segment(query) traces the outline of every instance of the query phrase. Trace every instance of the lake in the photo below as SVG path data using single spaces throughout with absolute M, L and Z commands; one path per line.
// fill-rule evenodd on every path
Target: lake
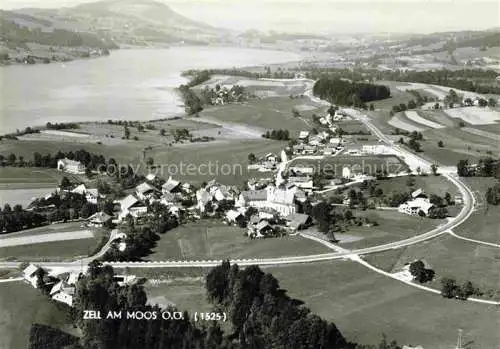
M 288 52 L 251 49 L 216 47 L 173 47 L 168 49 L 134 49 L 113 51 L 110 56 L 87 60 L 79 60 L 67 63 L 40 64 L 29 66 L 20 65 L 0 67 L 0 135 L 30 126 L 39 126 L 51 122 L 89 121 L 113 119 L 132 120 L 145 120 L 170 117 L 183 112 L 180 100 L 174 89 L 186 81 L 179 74 L 186 69 L 227 68 L 299 61 L 301 57 L 297 54 Z

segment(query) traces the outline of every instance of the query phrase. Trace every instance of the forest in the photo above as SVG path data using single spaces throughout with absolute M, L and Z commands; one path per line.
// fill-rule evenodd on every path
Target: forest
M 389 88 L 383 85 L 377 85 L 369 83 L 352 82 L 338 78 L 321 77 L 314 85 L 313 90 L 314 95 L 322 99 L 327 100 L 333 104 L 366 108 L 366 102 L 375 101 L 385 99 L 391 96 Z

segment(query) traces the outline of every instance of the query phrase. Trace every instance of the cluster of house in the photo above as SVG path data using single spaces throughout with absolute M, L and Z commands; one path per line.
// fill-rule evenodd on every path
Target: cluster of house
M 294 232 L 299 229 L 305 228 L 311 224 L 311 217 L 298 213 L 299 207 L 301 203 L 305 203 L 307 199 L 307 194 L 293 183 L 289 183 L 277 187 L 272 182 L 264 187 L 254 187 L 251 189 L 240 192 L 235 201 L 234 208 L 226 212 L 225 220 L 229 223 L 240 223 L 247 220 L 248 236 L 260 238 L 279 231 Z
M 428 217 L 430 211 L 434 206 L 429 199 L 422 189 L 418 189 L 411 193 L 411 199 L 402 204 L 398 208 L 399 212 L 414 216 L 418 216 L 423 214 Z
M 23 271 L 23 280 L 34 288 L 39 288 L 42 284 L 46 287 L 50 287 L 49 295 L 53 300 L 64 303 L 71 307 L 73 304 L 76 287 L 77 282 L 85 275 L 84 271 L 76 272 L 64 273 L 53 276 L 48 273 L 39 266 L 34 264 L 29 264 Z M 115 275 L 114 278 L 117 282 L 119 286 L 129 285 L 137 281 L 136 275 Z
M 300 131 L 297 144 L 293 145 L 292 150 L 293 155 L 311 155 L 316 154 L 331 155 L 335 155 L 340 152 L 344 149 L 345 139 L 338 137 L 333 137 L 332 134 L 325 131 L 318 132 L 317 134 L 312 134 L 308 131 Z

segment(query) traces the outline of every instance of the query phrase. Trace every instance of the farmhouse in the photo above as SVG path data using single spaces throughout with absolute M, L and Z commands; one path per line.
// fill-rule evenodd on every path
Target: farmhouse
M 31 263 L 28 267 L 23 270 L 23 276 L 25 281 L 29 283 L 32 287 L 37 288 L 37 285 L 39 277 L 41 268 Z
M 72 190 L 71 191 L 72 193 L 76 193 L 82 195 L 84 195 L 88 203 L 97 204 L 99 198 L 103 197 L 103 196 L 99 194 L 98 189 L 87 189 L 85 185 L 84 184 L 80 184 Z
M 91 216 L 87 219 L 88 223 L 86 224 L 90 227 L 102 227 L 112 219 L 112 216 L 109 215 L 104 212 L 100 211 L 102 212 L 98 212 Z
M 76 287 L 67 285 L 64 281 L 61 280 L 61 281 L 54 285 L 51 290 L 50 293 L 51 298 L 56 301 L 64 303 L 70 306 L 74 305 L 73 304 L 73 296 L 75 292 L 75 288 Z
M 424 214 L 428 216 L 430 209 L 435 206 L 430 202 L 428 198 L 418 197 L 414 199 L 406 202 L 402 204 L 397 208 L 399 212 L 414 216 Z
M 65 158 L 66 159 L 62 159 L 58 160 L 57 165 L 57 170 L 65 172 L 75 174 L 84 174 L 85 172 L 85 167 L 81 162 L 72 160 Z
M 273 229 L 273 228 L 267 220 L 261 220 L 260 222 L 255 225 L 250 225 L 247 233 L 249 237 L 256 238 L 260 238 L 264 237 L 274 230 Z
M 139 199 L 142 200 L 148 200 L 153 198 L 154 196 L 158 191 L 157 189 L 145 181 L 144 183 L 139 184 L 135 189 L 136 194 Z
M 147 208 L 144 203 L 143 203 L 134 195 L 131 194 L 123 199 L 117 202 L 120 206 L 120 210 L 118 218 L 119 221 L 123 220 L 129 213 L 132 217 L 136 218 L 143 214 L 147 213 Z
M 299 136 L 299 140 L 302 142 L 306 142 L 304 143 L 308 142 L 309 136 L 309 131 L 300 131 Z

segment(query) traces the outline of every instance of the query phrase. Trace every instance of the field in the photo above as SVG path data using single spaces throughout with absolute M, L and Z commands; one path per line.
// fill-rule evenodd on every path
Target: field
M 312 102 L 307 97 L 296 99 L 291 99 L 288 97 L 272 97 L 259 100 L 252 100 L 243 104 L 230 105 L 219 107 L 210 107 L 200 114 L 220 121 L 243 124 L 259 128 L 264 130 L 281 129 L 285 129 L 289 130 L 292 136 L 296 137 L 301 130 L 307 130 L 311 128 L 312 124 L 311 116 L 314 113 L 320 114 L 323 110 L 322 108 L 316 108 Z M 292 111 L 295 107 L 299 112 L 302 117 L 294 117 Z
M 78 223 L 56 224 L 41 227 L 1 236 L 0 239 L 0 245 L 2 241 L 17 240 L 35 240 L 40 239 L 45 242 L 27 244 L 16 246 L 0 247 L 0 260 L 33 260 L 42 261 L 46 260 L 57 261 L 73 259 L 79 256 L 87 256 L 95 251 L 98 246 L 101 239 L 105 232 L 98 230 L 91 232 L 94 236 L 77 239 L 46 242 L 55 236 L 65 237 L 70 232 L 74 232 L 74 234 L 87 234 L 84 229 L 79 226 L 83 223 L 79 222 Z
M 447 349 L 454 346 L 458 327 L 464 329 L 464 338 L 466 342 L 473 341 L 474 349 L 492 349 L 500 342 L 500 336 L 497 330 L 499 311 L 496 307 L 444 299 L 437 295 L 431 294 L 403 285 L 396 281 L 377 274 L 351 262 L 336 261 L 331 263 L 311 264 L 265 269 L 278 278 L 282 287 L 288 290 L 291 296 L 301 299 L 316 313 L 334 322 L 349 340 L 370 344 L 378 343 L 382 333 L 402 344 L 421 345 L 425 348 Z
M 353 262 L 335 261 L 287 266 L 264 267 L 263 271 L 272 273 L 279 281 L 282 288 L 288 291 L 290 296 L 303 300 L 312 312 L 335 323 L 348 340 L 368 344 L 377 344 L 384 332 L 389 339 L 396 339 L 400 345 L 404 344 L 421 345 L 425 348 L 448 349 L 454 346 L 458 327 L 464 329 L 464 341 L 473 343 L 475 349 L 492 349 L 500 342 L 500 336 L 497 330 L 499 311 L 496 307 L 445 299 L 408 286 L 373 272 Z M 146 283 L 146 289 L 149 297 L 158 301 L 171 301 L 181 309 L 194 311 L 209 309 L 202 280 L 194 274 L 190 278 L 182 277 L 154 286 L 150 282 Z
M 51 302 L 37 290 L 28 285 L 21 282 L 14 283 L 6 283 L 0 284 L 0 317 L 0 348 L 8 348 L 19 349 L 28 347 L 28 343 L 30 330 L 32 324 L 37 323 L 49 325 L 69 332 L 74 330 L 68 324 L 65 312 L 54 303 Z
M 151 260 L 211 259 L 272 257 L 291 256 L 305 254 L 329 253 L 328 249 L 319 243 L 296 236 L 292 237 L 261 239 L 252 240 L 244 236 L 245 230 L 237 227 L 228 226 L 216 221 L 206 220 L 181 226 L 164 234 L 158 242 L 153 254 L 147 258 Z
M 404 176 L 381 180 L 376 182 L 378 188 L 381 188 L 386 195 L 392 192 L 413 191 L 422 188 L 427 195 L 434 194 L 442 196 L 448 191 L 453 197 L 459 193 L 455 185 L 444 177 L 440 176 L 429 175 L 427 176 L 411 176 L 415 184 L 411 188 L 407 186 L 407 182 L 410 177 Z
M 371 221 L 375 221 L 380 225 L 371 227 L 359 226 L 350 226 L 346 234 L 349 236 L 362 237 L 361 240 L 341 244 L 342 247 L 349 249 L 356 249 L 379 245 L 400 240 L 424 233 L 434 228 L 444 221 L 411 216 L 399 212 L 395 210 L 374 210 L 360 211 L 358 210 L 353 214 L 357 217 L 368 217 Z M 342 234 L 337 234 L 337 238 L 342 240 Z
M 493 124 L 496 122 L 500 121 L 500 113 L 490 108 L 474 107 L 454 108 L 450 109 L 446 109 L 444 112 L 448 115 L 453 118 L 461 119 L 466 122 L 472 125 L 482 125 Z
M 500 244 L 500 226 L 498 220 L 500 216 L 500 206 L 488 205 L 484 196 L 487 188 L 493 185 L 497 182 L 492 178 L 464 178 L 465 182 L 473 189 L 478 204 L 472 216 L 465 222 L 458 227 L 454 229 L 455 233 L 469 238 Z
M 355 171 L 360 170 L 369 174 L 374 174 L 379 170 L 381 171 L 386 170 L 390 173 L 398 173 L 406 170 L 406 165 L 401 160 L 395 156 L 385 156 L 381 155 L 377 156 L 346 156 L 340 155 L 333 157 L 326 157 L 322 159 L 297 159 L 290 163 L 294 166 L 302 165 L 305 166 L 314 167 L 317 172 L 320 169 L 332 171 L 338 176 L 341 176 L 343 167 L 348 167 Z
M 49 169 L 22 167 L 0 167 L 0 190 L 5 189 L 13 190 L 14 189 L 46 189 L 48 188 L 53 189 L 60 181 L 63 176 L 63 174 L 55 169 Z M 10 154 L 6 151 L 4 152 L 2 148 L 4 144 L 0 143 L 0 149 L 2 149 L 2 154 L 6 155 Z M 33 154 L 32 153 L 25 157 L 26 160 L 32 158 Z M 11 148 L 12 152 L 17 153 L 17 149 Z
M 483 246 L 469 242 L 460 240 L 448 235 L 447 235 L 412 246 L 406 247 L 400 255 L 390 252 L 383 252 L 388 253 L 386 262 L 382 258 L 378 259 L 381 265 L 377 264 L 377 260 L 372 261 L 377 265 L 389 271 L 396 271 L 401 269 L 404 265 L 417 259 L 425 261 L 428 266 L 436 272 L 436 276 L 429 286 L 440 289 L 440 280 L 445 277 L 454 277 L 460 284 L 468 279 L 483 290 L 492 289 L 500 291 L 500 277 L 498 273 L 500 266 L 500 251 L 498 248 Z M 366 259 L 371 262 L 370 257 Z

